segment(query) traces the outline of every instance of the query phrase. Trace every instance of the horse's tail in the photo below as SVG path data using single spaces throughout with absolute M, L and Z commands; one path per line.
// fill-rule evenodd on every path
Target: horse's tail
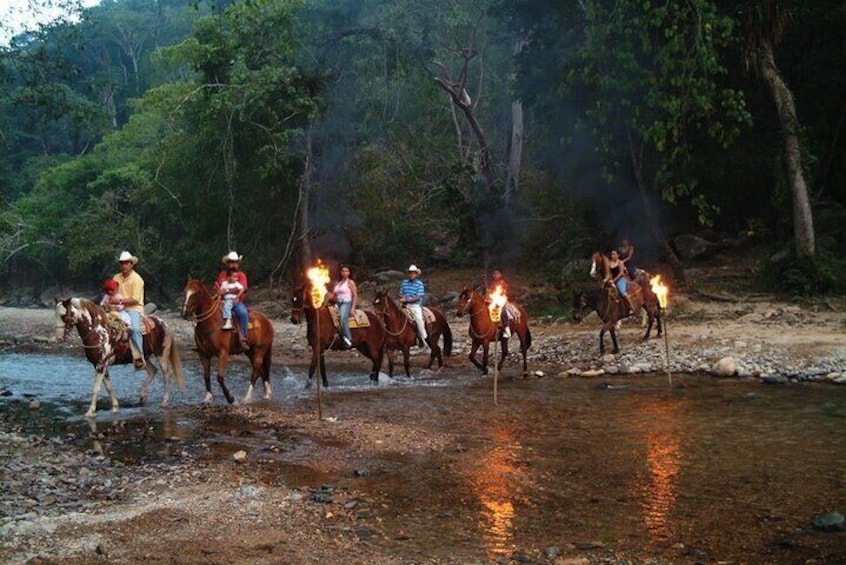
M 185 391 L 185 379 L 180 356 L 173 335 L 170 331 L 167 331 L 165 337 L 165 348 L 164 355 L 167 359 L 171 369 L 176 378 L 177 385 L 181 391 Z
M 444 341 L 444 346 L 443 351 L 445 356 L 451 356 L 452 354 L 453 337 L 452 334 L 451 329 L 445 317 L 444 317 L 443 321 L 444 325 L 443 337 Z
M 529 328 L 527 324 L 526 329 L 526 347 L 527 351 L 530 347 L 531 349 L 532 341 L 532 336 L 530 328 Z

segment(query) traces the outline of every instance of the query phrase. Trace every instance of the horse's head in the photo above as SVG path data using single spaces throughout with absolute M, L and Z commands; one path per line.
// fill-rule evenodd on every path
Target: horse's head
M 389 312 L 389 302 L 391 299 L 387 290 L 379 289 L 376 293 L 373 304 L 373 308 L 375 313 L 380 316 L 386 316 Z
M 209 294 L 201 281 L 188 277 L 183 292 L 184 298 L 181 312 L 182 318 L 187 318 L 191 315 L 195 315 L 199 312 L 201 296 Z
M 467 311 L 469 305 L 472 299 L 472 290 L 467 286 L 465 286 L 459 295 L 457 301 L 457 306 L 456 315 L 461 318 Z
M 75 323 L 70 310 L 70 306 L 71 298 L 64 299 L 56 297 L 55 300 L 55 336 L 58 342 L 65 341 L 71 329 Z
M 590 277 L 596 280 L 601 280 L 608 277 L 608 266 L 606 257 L 601 252 L 595 252 L 592 256 L 591 260 Z
M 580 323 L 583 317 L 583 312 L 587 305 L 588 301 L 586 292 L 582 290 L 573 290 L 573 318 L 575 322 Z
M 305 303 L 305 285 L 299 285 L 294 290 L 291 297 L 291 304 L 292 310 L 290 319 L 291 323 L 296 324 L 301 323 L 301 317 Z

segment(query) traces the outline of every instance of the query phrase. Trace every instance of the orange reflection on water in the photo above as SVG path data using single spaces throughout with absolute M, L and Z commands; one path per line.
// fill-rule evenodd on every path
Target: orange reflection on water
M 661 542 L 672 540 L 674 533 L 670 517 L 678 497 L 678 480 L 682 459 L 682 448 L 680 428 L 681 403 L 673 401 L 658 401 L 642 408 L 640 419 L 648 428 L 645 435 L 646 458 L 648 475 L 643 482 L 635 487 L 644 496 L 643 509 L 644 522 L 653 540 Z
M 518 455 L 523 446 L 514 440 L 512 432 L 504 427 L 498 427 L 492 430 L 492 438 L 495 445 L 470 470 L 470 485 L 483 507 L 479 522 L 481 533 L 490 555 L 510 553 L 513 549 L 515 509 L 514 503 L 522 489 L 525 479 L 525 474 L 518 466 Z

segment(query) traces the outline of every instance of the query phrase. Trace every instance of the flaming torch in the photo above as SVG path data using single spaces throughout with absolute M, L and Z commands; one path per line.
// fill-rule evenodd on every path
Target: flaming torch
M 323 306 L 327 293 L 326 285 L 330 282 L 329 270 L 320 261 L 318 264 L 307 271 L 307 276 L 311 284 L 311 290 L 312 306 L 316 309 Z
M 669 346 L 666 320 L 665 313 L 669 288 L 662 283 L 660 275 L 650 278 L 650 284 L 652 292 L 657 296 L 660 307 L 660 315 L 665 341 L 666 370 L 669 386 L 672 386 L 672 378 L 670 368 Z
M 501 285 L 496 285 L 493 292 L 489 293 L 489 314 L 491 322 L 497 326 L 500 324 L 503 309 L 507 301 L 507 296 L 504 289 Z M 493 381 L 494 387 L 494 405 L 498 404 L 497 398 L 498 380 L 498 347 L 499 339 L 494 339 L 493 361 L 494 365 L 494 377 Z
M 320 309 L 324 304 L 327 293 L 326 285 L 330 282 L 329 269 L 323 265 L 321 261 L 318 261 L 317 265 L 311 268 L 307 272 L 307 276 L 311 284 L 310 295 L 311 293 L 312 306 L 315 311 L 315 345 L 318 362 L 317 365 L 317 390 L 318 418 L 322 421 L 322 397 L 321 384 L 323 376 L 321 368 L 321 358 L 323 354 L 323 346 L 320 335 Z

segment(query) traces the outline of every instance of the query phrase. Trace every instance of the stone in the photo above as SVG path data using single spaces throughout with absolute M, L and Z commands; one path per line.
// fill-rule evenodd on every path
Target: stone
M 236 463 L 240 463 L 246 461 L 247 457 L 247 453 L 243 450 L 239 450 L 232 455 L 233 459 Z
M 846 518 L 837 511 L 819 514 L 813 518 L 812 527 L 816 530 L 826 532 L 839 532 L 846 531 Z
M 710 368 L 710 372 L 716 376 L 725 377 L 735 376 L 737 369 L 735 360 L 731 357 L 724 357 L 719 360 Z
M 587 378 L 600 376 L 605 374 L 605 369 L 592 369 L 581 372 L 580 376 Z

